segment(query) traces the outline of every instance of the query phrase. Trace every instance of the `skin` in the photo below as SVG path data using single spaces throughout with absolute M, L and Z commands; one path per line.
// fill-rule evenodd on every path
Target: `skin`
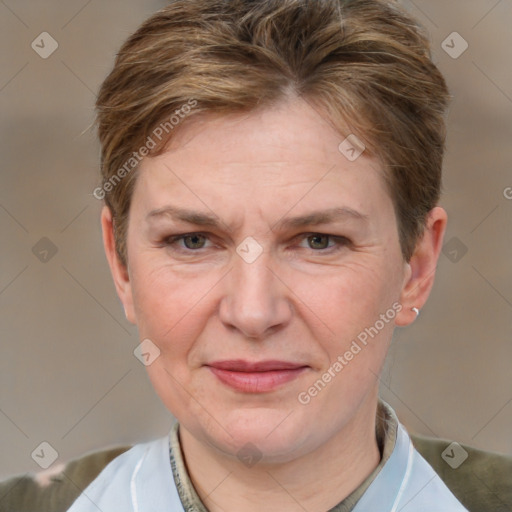
M 219 117 L 208 116 L 183 125 L 164 154 L 142 161 L 131 205 L 127 242 L 128 266 L 123 266 L 116 257 L 110 211 L 104 207 L 102 218 L 105 248 L 116 286 L 128 320 L 138 326 L 141 341 L 148 338 L 161 350 L 160 355 L 147 369 L 157 394 L 179 421 L 182 448 L 192 482 L 210 511 L 259 511 L 263 502 L 267 511 L 329 510 L 357 488 L 379 463 L 380 455 L 375 435 L 378 378 L 396 326 L 406 326 L 416 319 L 413 307 L 421 309 L 430 294 L 447 221 L 446 212 L 438 206 L 430 212 L 425 232 L 408 264 L 401 255 L 394 207 L 385 187 L 380 163 L 364 153 L 352 163 L 337 149 L 344 137 L 335 131 L 322 114 L 296 97 L 270 110 Z M 294 380 L 266 393 L 245 393 L 226 386 L 204 365 L 226 359 L 297 361 L 308 367 Z M 403 309 L 305 406 L 296 398 L 322 376 L 365 328 L 370 327 L 398 301 Z M 334 207 L 352 208 L 366 216 L 366 220 L 346 217 L 327 224 L 282 228 L 280 220 Z M 146 218 L 151 212 L 172 205 L 217 216 L 218 227 L 202 226 L 175 220 L 168 214 Z M 235 250 L 248 237 L 253 237 L 264 250 L 254 262 L 248 264 Z M 249 468 L 236 455 L 248 443 L 255 445 L 262 459 Z M 168 244 L 164 241 L 173 235 L 199 233 L 206 236 Z M 318 232 L 335 238 L 314 237 Z

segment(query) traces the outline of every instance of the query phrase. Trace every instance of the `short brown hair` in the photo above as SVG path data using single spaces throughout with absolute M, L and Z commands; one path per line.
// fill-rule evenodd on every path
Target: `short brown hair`
M 383 164 L 385 177 L 395 209 L 402 253 L 408 262 L 424 227 L 427 213 L 439 202 L 445 135 L 445 111 L 449 99 L 445 79 L 431 60 L 429 42 L 421 26 L 394 2 L 381 0 L 173 0 L 169 5 L 151 17 L 124 43 L 117 56 L 114 67 L 102 85 L 97 100 L 97 121 L 101 150 L 102 196 L 113 213 L 117 254 L 127 264 L 126 238 L 130 202 L 137 174 L 135 155 L 139 148 L 150 147 L 149 155 L 160 155 L 176 131 L 169 117 L 186 118 L 180 127 L 202 112 L 222 114 L 247 112 L 259 107 L 269 107 L 293 94 L 320 108 L 341 135 L 347 126 L 363 141 L 370 155 L 376 155 Z M 152 134 L 162 122 L 166 133 L 157 142 Z M 130 161 L 133 172 L 125 166 Z

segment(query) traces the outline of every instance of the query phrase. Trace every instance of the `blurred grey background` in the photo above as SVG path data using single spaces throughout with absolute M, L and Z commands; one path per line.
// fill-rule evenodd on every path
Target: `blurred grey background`
M 30 455 L 45 441 L 55 449 L 61 462 L 91 450 L 141 441 L 166 434 L 173 419 L 152 390 L 143 365 L 132 354 L 139 341 L 135 329 L 127 323 L 115 293 L 102 248 L 99 220 L 100 204 L 91 194 L 97 184 L 99 147 L 91 126 L 96 91 L 113 64 L 114 56 L 123 40 L 147 17 L 167 2 L 154 0 L 78 0 L 58 1 L 0 0 L 0 146 L 1 156 L 0 225 L 1 236 L 0 287 L 1 356 L 0 361 L 0 477 L 40 469 Z M 449 116 L 449 135 L 442 204 L 449 211 L 449 226 L 432 296 L 415 325 L 397 330 L 382 380 L 382 396 L 394 406 L 403 423 L 413 432 L 455 440 L 481 448 L 512 454 L 512 168 L 512 31 L 512 2 L 505 0 L 417 0 L 402 3 L 425 24 L 431 35 L 435 59 L 448 80 L 454 97 Z

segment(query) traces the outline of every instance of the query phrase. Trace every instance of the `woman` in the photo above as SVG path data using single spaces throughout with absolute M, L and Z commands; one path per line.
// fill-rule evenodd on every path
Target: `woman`
M 373 0 L 177 0 L 145 22 L 125 43 L 97 99 L 99 136 L 102 148 L 102 184 L 93 193 L 105 202 L 102 218 L 104 245 L 117 290 L 129 321 L 137 325 L 142 342 L 139 355 L 161 400 L 177 419 L 168 437 L 133 447 L 102 466 L 68 510 L 74 512 L 127 510 L 290 511 L 467 511 L 415 448 L 391 407 L 378 398 L 379 376 L 396 326 L 406 326 L 415 321 L 431 290 L 448 217 L 438 205 L 445 132 L 444 113 L 449 95 L 443 78 L 430 59 L 427 39 L 414 20 L 392 2 Z

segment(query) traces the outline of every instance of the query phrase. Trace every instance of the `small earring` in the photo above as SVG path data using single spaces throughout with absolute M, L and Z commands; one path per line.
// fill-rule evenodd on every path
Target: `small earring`
M 412 311 L 416 313 L 416 317 L 418 317 L 420 312 L 418 308 L 414 307 L 413 306 Z

